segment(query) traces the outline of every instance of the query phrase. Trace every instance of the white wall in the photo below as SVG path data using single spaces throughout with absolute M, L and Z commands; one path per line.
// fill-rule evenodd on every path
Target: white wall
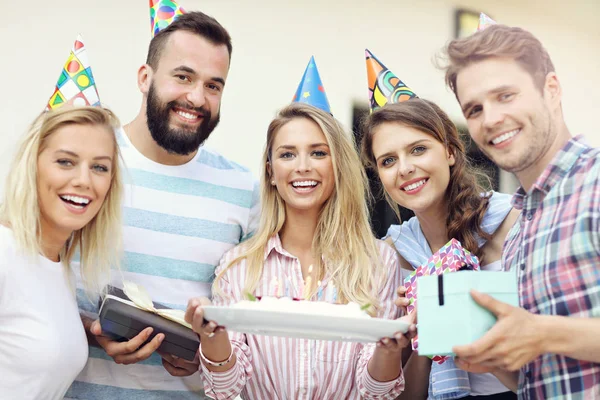
M 221 124 L 209 140 L 209 145 L 257 172 L 267 126 L 277 109 L 290 101 L 310 56 L 314 54 L 334 113 L 346 126 L 350 126 L 352 105 L 356 102 L 366 103 L 366 82 L 364 48 L 368 48 L 422 97 L 436 101 L 457 120 L 463 119 L 452 94 L 444 87 L 443 73 L 433 68 L 432 57 L 454 33 L 454 10 L 459 7 L 485 11 L 499 22 L 525 27 L 539 37 L 551 54 L 564 88 L 564 111 L 572 133 L 584 133 L 593 145 L 600 146 L 600 137 L 592 123 L 600 101 L 600 25 L 596 22 L 600 13 L 600 0 L 574 0 L 567 2 L 556 0 L 414 0 L 347 1 L 331 0 L 278 1 L 274 0 L 180 0 L 187 10 L 201 10 L 217 18 L 231 33 L 234 44 L 232 66 L 224 95 Z M 0 98 L 0 191 L 16 141 L 36 114 L 42 109 L 51 94 L 61 68 L 78 33 L 82 34 L 87 45 L 101 100 L 127 122 L 137 114 L 141 98 L 136 86 L 136 70 L 144 61 L 150 34 L 147 0 L 82 0 L 77 2 L 31 0 L 19 3 L 19 13 L 5 19 L 0 27 L 2 94 Z

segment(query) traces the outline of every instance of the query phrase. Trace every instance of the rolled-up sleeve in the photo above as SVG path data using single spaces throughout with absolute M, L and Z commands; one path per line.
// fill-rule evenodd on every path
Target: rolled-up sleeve
M 392 400 L 399 396 L 404 389 L 405 383 L 402 368 L 399 375 L 395 380 L 384 382 L 380 382 L 374 379 L 368 372 L 368 364 L 374 353 L 376 346 L 373 342 L 364 346 L 360 353 L 357 363 L 356 374 L 356 383 L 362 398 L 369 400 L 380 400 L 378 399 Z M 402 283 L 402 274 L 398 256 L 395 250 L 385 243 L 379 242 L 380 249 L 382 257 L 384 274 L 380 279 L 382 279 L 379 292 L 380 308 L 378 314 L 378 318 L 391 319 L 396 319 L 400 317 L 400 310 L 394 303 L 396 295 L 396 290 Z
M 210 371 L 201 361 L 201 373 L 203 380 L 205 393 L 208 397 L 219 400 L 234 399 L 242 392 L 248 380 L 252 376 L 253 370 L 251 365 L 252 357 L 249 349 L 245 342 L 244 334 L 230 333 L 230 338 L 232 350 L 236 357 L 235 365 L 231 369 L 221 372 Z M 202 345 L 200 345 L 200 351 L 202 351 Z
M 232 332 L 228 332 L 233 354 L 235 355 L 235 364 L 229 370 L 220 372 L 210 371 L 202 361 L 200 364 L 200 370 L 202 377 L 206 396 L 211 398 L 220 400 L 233 399 L 240 395 L 246 384 L 253 374 L 252 361 L 252 356 L 246 341 L 246 337 L 243 333 Z M 224 270 L 224 274 L 216 281 L 219 290 L 215 291 L 213 299 L 213 304 L 217 306 L 226 306 L 240 300 L 234 292 L 231 284 L 239 271 L 240 263 L 244 262 L 243 260 L 227 269 L 228 264 L 238 255 L 235 248 L 224 256 L 215 272 L 217 276 Z M 200 344 L 200 351 L 202 351 L 202 344 Z

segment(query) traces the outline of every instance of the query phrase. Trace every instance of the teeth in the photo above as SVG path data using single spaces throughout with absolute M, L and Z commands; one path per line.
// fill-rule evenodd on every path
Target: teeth
M 515 136 L 520 130 L 521 129 L 515 129 L 515 130 L 508 132 L 498 137 L 493 140 L 492 141 L 493 144 L 496 145 L 505 141 Z
M 315 181 L 296 181 L 298 182 L 294 182 L 291 184 L 295 187 L 306 187 L 310 186 L 312 187 L 317 185 L 319 183 Z
M 182 116 L 187 119 L 194 120 L 192 119 L 197 119 L 198 117 L 197 115 L 181 111 L 177 110 L 176 113 Z
M 426 181 L 426 179 L 424 179 L 420 181 L 407 186 L 403 188 L 403 190 L 408 191 L 414 190 L 415 189 L 423 185 Z
M 90 200 L 88 199 L 76 196 L 66 195 L 64 195 L 59 197 L 63 198 L 62 199 L 76 203 L 81 205 L 85 205 L 89 204 Z

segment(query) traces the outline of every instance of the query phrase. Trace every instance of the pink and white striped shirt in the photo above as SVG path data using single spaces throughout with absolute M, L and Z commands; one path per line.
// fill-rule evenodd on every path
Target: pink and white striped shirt
M 396 380 L 379 383 L 368 374 L 367 365 L 375 349 L 375 344 L 326 341 L 253 335 L 229 332 L 231 343 L 237 358 L 236 365 L 226 372 L 211 372 L 201 363 L 205 394 L 214 399 L 232 399 L 239 395 L 244 399 L 317 399 L 321 400 L 336 399 L 394 399 L 404 390 L 404 378 L 402 372 Z M 283 294 L 296 298 L 301 298 L 302 276 L 300 263 L 298 259 L 283 249 L 278 235 L 273 235 L 266 247 L 263 273 L 254 296 L 275 295 L 273 282 L 288 282 Z M 378 318 L 397 319 L 401 312 L 394 304 L 395 290 L 403 282 L 397 254 L 388 244 L 378 240 L 378 245 L 385 270 L 376 272 L 376 282 L 383 282 L 378 294 L 380 308 Z M 242 300 L 247 267 L 246 260 L 242 260 L 227 271 L 218 284 L 225 296 L 219 296 L 216 292 L 212 302 L 216 305 L 227 305 Z M 333 302 L 336 290 L 327 285 L 327 276 L 319 291 L 311 300 Z M 226 253 L 216 271 L 220 272 L 241 252 L 243 244 Z

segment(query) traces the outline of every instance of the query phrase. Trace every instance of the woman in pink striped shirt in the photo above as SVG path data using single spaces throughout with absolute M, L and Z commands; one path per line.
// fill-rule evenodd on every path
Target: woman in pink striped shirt
M 400 311 L 394 304 L 395 290 L 402 282 L 398 256 L 390 246 L 374 238 L 369 224 L 366 177 L 351 139 L 330 114 L 306 104 L 293 103 L 281 111 L 269 127 L 263 165 L 261 221 L 257 233 L 249 240 L 226 253 L 218 268 L 214 286 L 214 305 L 227 305 L 245 299 L 245 292 L 260 296 L 273 295 L 273 280 L 285 286 L 285 295 L 302 299 L 301 289 L 304 281 L 316 283 L 307 289 L 307 300 L 370 305 L 368 311 L 372 316 L 391 319 L 398 318 Z M 206 394 L 216 399 L 232 399 L 240 394 L 245 399 L 394 399 L 402 392 L 404 385 L 401 363 L 401 351 L 414 333 L 414 324 L 407 335 L 400 334 L 369 344 L 273 337 L 236 333 L 229 334 L 214 322 L 203 323 L 202 304 L 207 304 L 207 299 L 191 299 L 186 315 L 201 338 L 201 367 Z

